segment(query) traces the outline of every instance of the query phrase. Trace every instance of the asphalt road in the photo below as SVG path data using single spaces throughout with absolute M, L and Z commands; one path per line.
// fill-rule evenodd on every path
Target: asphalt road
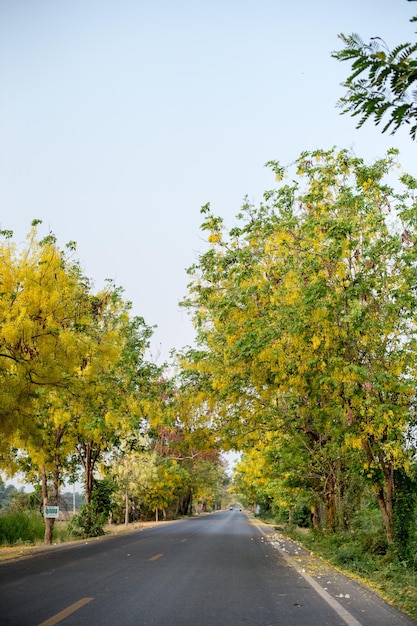
M 278 542 L 249 521 L 243 512 L 233 510 L 156 526 L 142 531 L 62 546 L 40 552 L 32 557 L 0 564 L 0 624 L 21 626 L 86 625 L 109 626 L 149 625 L 186 626 L 276 626 L 410 626 L 416 622 L 404 616 L 348 579 L 326 573 L 323 581 L 310 576 L 297 566 L 297 550 L 291 542 Z

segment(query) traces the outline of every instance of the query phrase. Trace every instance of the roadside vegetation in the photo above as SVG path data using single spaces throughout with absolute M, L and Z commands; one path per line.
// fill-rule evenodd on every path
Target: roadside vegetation
M 0 469 L 10 477 L 18 471 L 35 490 L 41 511 L 48 507 L 60 505 L 62 484 L 80 481 L 84 484 L 85 505 L 72 524 L 74 533 L 86 536 L 100 534 L 106 515 L 111 512 L 114 520 L 129 523 L 136 510 L 151 511 L 154 517 L 191 514 L 193 507 L 208 507 L 219 501 L 225 481 L 224 463 L 217 445 L 205 422 L 201 422 L 199 409 L 175 378 L 166 376 L 166 365 L 157 366 L 146 356 L 153 330 L 141 317 L 131 316 L 131 303 L 124 299 L 122 289 L 108 281 L 103 289 L 95 292 L 92 282 L 83 273 L 75 256 L 75 245 L 72 241 L 62 250 L 53 234 L 40 236 L 41 222 L 35 219 L 24 244 L 16 244 L 10 230 L 0 231 L 0 274 L 2 289 L 0 296 L 0 384 L 2 400 L 0 411 L 2 434 L 0 441 Z M 53 542 L 55 517 L 44 516 L 44 542 Z M 105 483 L 108 494 L 99 490 Z
M 42 517 L 35 511 L 12 511 L 0 514 L 0 545 L 5 546 L 17 545 L 21 544 L 32 545 L 37 543 L 43 540 L 44 530 L 44 525 Z
M 60 543 L 76 539 L 101 536 L 113 532 L 122 527 L 127 529 L 129 525 L 156 520 L 155 509 L 154 490 L 160 488 L 159 477 L 157 472 L 145 485 L 133 486 L 128 494 L 136 499 L 129 500 L 126 510 L 125 484 L 121 490 L 117 482 L 111 478 L 95 480 L 91 502 L 87 504 L 83 495 L 66 492 L 59 497 L 60 518 L 55 521 L 51 543 Z M 44 540 L 45 523 L 40 489 L 29 492 L 25 492 L 4 484 L 0 478 L 0 494 L 7 493 L 0 506 L 0 548 L 21 545 L 36 545 Z M 196 461 L 196 467 L 192 476 L 195 498 L 189 508 L 183 514 L 182 485 L 178 484 L 178 488 L 164 495 L 165 506 L 158 517 L 159 521 L 177 519 L 184 516 L 213 511 L 223 507 L 230 497 L 227 491 L 230 479 L 225 475 L 223 464 L 216 468 L 206 461 L 202 464 Z M 190 480 L 190 476 L 186 475 L 186 480 Z
M 278 182 L 258 208 L 247 204 L 237 217 L 237 225 L 227 230 L 221 218 L 204 206 L 202 231 L 208 231 L 211 247 L 190 270 L 190 295 L 184 304 L 194 317 L 200 348 L 183 354 L 183 371 L 212 411 L 211 421 L 223 440 L 243 451 L 235 472 L 236 487 L 251 505 L 267 503 L 294 513 L 302 506 L 307 509 L 314 529 L 335 533 L 352 530 L 356 515 L 371 503 L 377 506 L 387 542 L 405 561 L 413 560 L 416 500 L 416 431 L 417 293 L 415 277 L 417 229 L 416 179 L 398 169 L 398 153 L 394 150 L 370 165 L 346 150 L 304 152 L 289 168 L 270 163 Z
M 321 556 L 332 566 L 353 576 L 378 592 L 388 601 L 413 617 L 417 619 L 417 540 L 415 544 L 416 552 L 413 560 L 408 562 L 404 561 L 385 546 L 383 527 L 373 532 L 366 529 L 353 533 L 347 533 L 327 534 L 293 527 L 283 529 L 285 534 L 313 552 L 317 556 Z
M 249 514 L 275 528 L 279 536 L 288 537 L 307 550 L 306 556 L 299 552 L 297 558 L 298 564 L 313 576 L 316 570 L 321 572 L 324 563 L 351 577 L 377 592 L 390 603 L 411 616 L 417 619 L 417 533 L 413 537 L 411 558 L 405 561 L 394 547 L 387 543 L 385 531 L 377 508 L 372 500 L 356 512 L 350 531 L 340 529 L 336 532 L 330 532 L 324 528 L 320 530 L 314 529 L 311 520 L 311 512 L 301 499 L 298 504 L 290 508 L 275 505 L 270 501 L 265 501 L 256 507 L 257 514 L 252 506 L 248 506 Z M 234 497 L 247 502 L 242 494 Z

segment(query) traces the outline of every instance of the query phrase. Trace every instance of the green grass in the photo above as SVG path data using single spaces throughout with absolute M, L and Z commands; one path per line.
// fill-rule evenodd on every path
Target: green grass
M 34 511 L 11 511 L 0 515 L 0 545 L 7 546 L 22 544 L 34 544 L 42 540 L 44 536 L 44 522 L 40 514 Z
M 43 542 L 45 530 L 44 519 L 37 511 L 26 511 L 8 511 L 0 515 L 0 546 L 33 545 Z M 63 542 L 67 540 L 66 524 L 59 523 L 55 523 L 54 530 L 54 541 Z

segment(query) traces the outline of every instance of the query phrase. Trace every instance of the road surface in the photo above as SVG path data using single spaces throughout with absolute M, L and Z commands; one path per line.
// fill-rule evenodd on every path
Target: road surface
M 27 558 L 0 563 L 0 624 L 20 626 L 88 625 L 109 626 L 241 626 L 409 626 L 417 624 L 353 582 L 338 575 L 313 578 L 297 566 L 295 553 L 291 555 L 291 542 L 278 543 L 249 521 L 244 513 L 236 509 L 156 526 L 140 531 L 54 547 Z

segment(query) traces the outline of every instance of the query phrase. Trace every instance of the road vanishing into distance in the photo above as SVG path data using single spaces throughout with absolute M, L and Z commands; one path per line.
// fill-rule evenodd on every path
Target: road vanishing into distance
M 259 526 L 249 521 L 244 512 L 235 509 L 175 522 L 163 523 L 143 530 L 59 546 L 40 551 L 30 557 L 0 563 L 0 624 L 20 626 L 88 625 L 101 626 L 159 625 L 180 626 L 411 626 L 417 623 L 391 607 L 373 593 L 332 570 L 310 575 L 297 564 L 298 546 L 284 539 L 277 539 L 272 527 Z

